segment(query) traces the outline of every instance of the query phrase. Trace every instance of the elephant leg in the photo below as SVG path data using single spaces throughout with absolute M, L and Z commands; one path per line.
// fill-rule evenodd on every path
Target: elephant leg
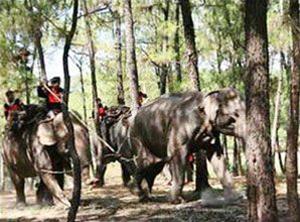
M 150 194 L 152 192 L 152 188 L 154 183 L 154 181 L 157 175 L 161 172 L 165 165 L 165 163 L 163 162 L 161 162 L 150 166 L 148 170 L 147 171 L 145 178 L 147 182 Z
M 37 197 L 37 203 L 41 205 L 54 205 L 53 197 L 51 193 L 44 183 L 42 179 L 40 182 L 36 193 Z
M 26 203 L 26 201 L 24 191 L 25 179 L 20 177 L 20 176 L 10 170 L 9 171 L 10 175 L 16 191 L 16 201 L 17 205 L 25 205 Z
M 214 171 L 217 177 L 220 181 L 224 189 L 224 196 L 225 198 L 229 198 L 232 196 L 233 192 L 232 177 L 230 173 L 228 171 L 226 167 L 225 159 L 223 154 L 222 147 L 217 143 L 218 144 L 213 144 L 213 146 L 207 149 L 207 155 L 208 159 L 212 165 Z
M 145 175 L 146 173 L 145 169 L 138 169 L 136 173 L 135 177 L 137 188 L 137 192 L 139 199 L 140 202 L 145 202 L 149 200 L 149 196 L 147 192 L 145 190 L 142 185 L 143 180 L 145 179 Z
M 41 175 L 41 179 L 42 179 L 44 183 L 53 195 L 58 200 L 63 204 L 67 206 L 68 207 L 70 207 L 70 203 L 67 198 L 64 194 L 59 182 L 57 181 L 56 176 L 55 176 L 51 174 L 46 173 Z
M 97 167 L 96 178 L 99 180 L 98 183 L 99 186 L 102 187 L 104 186 L 105 182 L 104 178 L 107 167 L 106 164 L 99 164 Z
M 173 157 L 169 164 L 170 164 L 170 171 L 172 176 L 171 195 L 171 201 L 173 204 L 177 204 L 182 202 L 183 200 L 182 195 L 182 191 L 184 183 L 185 163 L 185 157 L 183 158 L 181 154 L 177 154 L 173 156 Z
M 188 183 L 193 181 L 193 163 L 187 163 L 186 171 L 187 183 Z
M 123 165 L 121 162 L 122 176 L 123 184 L 126 188 L 127 187 L 130 180 L 131 179 L 130 174 L 127 169 L 124 163 Z

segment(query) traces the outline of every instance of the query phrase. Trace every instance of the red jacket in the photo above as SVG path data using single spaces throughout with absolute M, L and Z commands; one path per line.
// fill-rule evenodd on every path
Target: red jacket
M 20 100 L 21 99 L 15 99 L 15 101 L 14 102 L 10 104 L 6 103 L 4 105 L 4 110 L 5 118 L 7 119 L 10 113 L 14 111 L 20 111 L 24 108 L 22 108 L 23 104 Z

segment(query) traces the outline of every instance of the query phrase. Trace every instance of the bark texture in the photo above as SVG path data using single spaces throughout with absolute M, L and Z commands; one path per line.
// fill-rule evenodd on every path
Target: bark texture
M 245 9 L 246 56 L 246 104 L 247 132 L 246 145 L 248 172 L 248 221 L 277 221 L 277 214 L 275 194 L 275 188 L 273 172 L 273 166 L 271 149 L 270 126 L 269 84 L 269 73 L 268 64 L 269 60 L 268 53 L 267 18 L 267 10 L 268 0 L 246 0 Z

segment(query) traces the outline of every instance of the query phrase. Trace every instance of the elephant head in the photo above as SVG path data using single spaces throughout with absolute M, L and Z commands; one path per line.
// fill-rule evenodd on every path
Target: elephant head
M 65 147 L 65 143 L 67 142 L 69 135 L 68 131 L 63 119 L 63 114 L 59 112 L 53 119 L 47 120 L 43 120 L 38 123 L 37 130 L 37 136 L 40 143 L 44 145 L 49 146 L 57 145 L 60 152 L 66 153 Z
M 229 135 L 235 136 L 244 140 L 245 136 L 246 127 L 245 112 L 245 105 L 239 93 L 236 89 L 232 88 L 225 88 L 220 90 L 214 91 L 209 93 L 205 96 L 203 104 L 203 108 L 210 124 L 211 124 L 214 129 L 224 134 Z

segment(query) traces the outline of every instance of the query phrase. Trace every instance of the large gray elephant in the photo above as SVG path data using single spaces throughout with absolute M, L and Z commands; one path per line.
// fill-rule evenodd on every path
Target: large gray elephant
M 169 164 L 172 177 L 171 200 L 174 204 L 182 201 L 182 190 L 184 183 L 184 175 L 187 155 L 195 151 L 200 148 L 206 148 L 209 152 L 208 157 L 211 162 L 216 173 L 223 185 L 225 197 L 230 197 L 232 193 L 232 185 L 231 178 L 226 169 L 221 147 L 217 138 L 219 133 L 222 133 L 243 138 L 245 134 L 245 110 L 244 103 L 241 99 L 239 94 L 235 89 L 227 88 L 206 94 L 199 92 L 190 92 L 165 95 L 140 108 L 133 121 L 130 132 L 130 138 L 133 151 L 136 157 L 137 170 L 135 176 L 135 182 L 137 186 L 137 192 L 141 201 L 148 199 L 148 194 L 142 186 L 142 182 L 144 179 L 150 184 L 146 176 L 151 174 L 150 183 L 153 184 L 155 177 L 162 169 L 166 162 Z
M 115 107 L 110 107 L 107 112 L 107 116 L 101 121 L 100 125 L 101 133 L 101 138 L 107 143 L 103 143 L 97 135 L 94 134 L 92 143 L 96 161 L 96 177 L 99 181 L 98 180 L 98 184 L 101 188 L 105 183 L 104 176 L 106 171 L 107 165 L 111 162 L 118 161 L 121 165 L 122 174 L 122 178 L 124 186 L 127 186 L 130 180 L 134 170 L 135 169 L 133 161 L 129 161 L 133 156 L 130 146 L 128 136 L 128 130 L 129 126 L 127 120 L 131 115 L 130 108 L 125 106 L 119 106 Z M 108 148 L 107 144 L 110 146 Z
M 63 192 L 64 174 L 65 169 L 70 170 L 70 165 L 68 155 L 65 144 L 69 135 L 63 120 L 62 112 L 52 119 L 47 118 L 47 110 L 43 107 L 35 105 L 28 105 L 24 111 L 12 113 L 9 118 L 7 129 L 4 134 L 4 138 L 2 142 L 3 148 L 3 157 L 16 190 L 17 198 L 17 203 L 21 204 L 25 204 L 24 184 L 25 178 L 39 176 L 40 180 L 37 192 L 37 201 L 41 204 L 54 204 L 53 197 L 66 206 L 71 206 Z M 74 127 L 76 149 L 81 162 L 82 174 L 83 181 L 89 180 L 89 166 L 91 162 L 91 158 L 89 146 L 89 137 L 87 128 L 74 116 L 71 117 Z

